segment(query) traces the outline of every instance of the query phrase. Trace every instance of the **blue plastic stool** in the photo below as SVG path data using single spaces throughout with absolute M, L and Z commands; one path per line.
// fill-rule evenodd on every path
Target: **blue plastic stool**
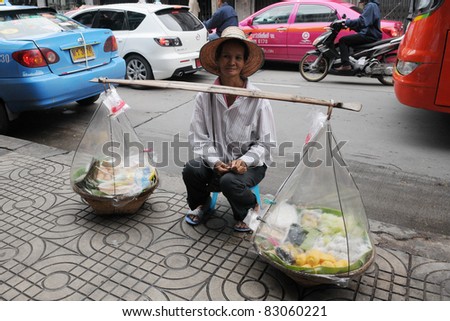
M 259 184 L 258 184 L 250 188 L 250 189 L 254 194 L 256 197 L 257 203 L 259 204 L 260 208 L 262 208 L 262 204 L 260 196 L 260 193 Z M 217 199 L 220 192 L 212 192 L 210 207 L 210 210 L 214 210 L 216 206 Z

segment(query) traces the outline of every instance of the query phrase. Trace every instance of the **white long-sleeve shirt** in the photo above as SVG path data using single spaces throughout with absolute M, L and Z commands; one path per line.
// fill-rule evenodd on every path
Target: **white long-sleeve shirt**
M 238 96 L 233 104 L 228 108 L 224 94 L 212 94 L 202 92 L 197 94 L 189 134 L 189 141 L 194 151 L 194 155 L 202 157 L 212 168 L 218 160 L 228 164 L 231 160 L 242 159 L 249 166 L 261 166 L 265 163 L 269 165 L 271 161 L 271 151 L 276 145 L 276 136 L 275 123 L 270 102 L 266 99 L 262 99 Z M 259 90 L 247 80 L 247 89 L 254 90 Z M 213 120 L 215 129 L 213 136 Z M 213 96 L 211 107 L 211 95 Z M 215 138 L 215 146 L 213 141 Z

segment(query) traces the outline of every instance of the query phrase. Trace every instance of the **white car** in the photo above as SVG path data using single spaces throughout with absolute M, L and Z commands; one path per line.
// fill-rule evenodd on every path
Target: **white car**
M 188 6 L 136 3 L 117 4 L 98 6 L 93 6 L 67 13 L 68 16 L 91 28 L 106 28 L 112 30 L 117 40 L 120 54 L 126 61 L 126 78 L 142 80 L 149 79 L 165 79 L 195 72 L 201 69 L 199 58 L 200 49 L 207 41 L 207 30 L 200 20 L 190 13 Z

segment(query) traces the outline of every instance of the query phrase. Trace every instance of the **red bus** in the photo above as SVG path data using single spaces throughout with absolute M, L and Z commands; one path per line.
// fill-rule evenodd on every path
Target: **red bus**
M 408 106 L 442 112 L 450 113 L 450 0 L 411 0 L 411 19 L 397 53 L 398 59 L 393 77 L 395 95 L 400 102 Z

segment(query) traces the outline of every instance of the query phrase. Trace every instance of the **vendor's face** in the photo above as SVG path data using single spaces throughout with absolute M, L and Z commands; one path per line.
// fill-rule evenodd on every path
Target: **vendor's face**
M 245 51 L 241 44 L 230 42 L 232 43 L 224 43 L 222 51 L 217 62 L 221 76 L 233 77 L 234 76 L 240 76 L 241 72 L 244 67 L 245 63 Z

